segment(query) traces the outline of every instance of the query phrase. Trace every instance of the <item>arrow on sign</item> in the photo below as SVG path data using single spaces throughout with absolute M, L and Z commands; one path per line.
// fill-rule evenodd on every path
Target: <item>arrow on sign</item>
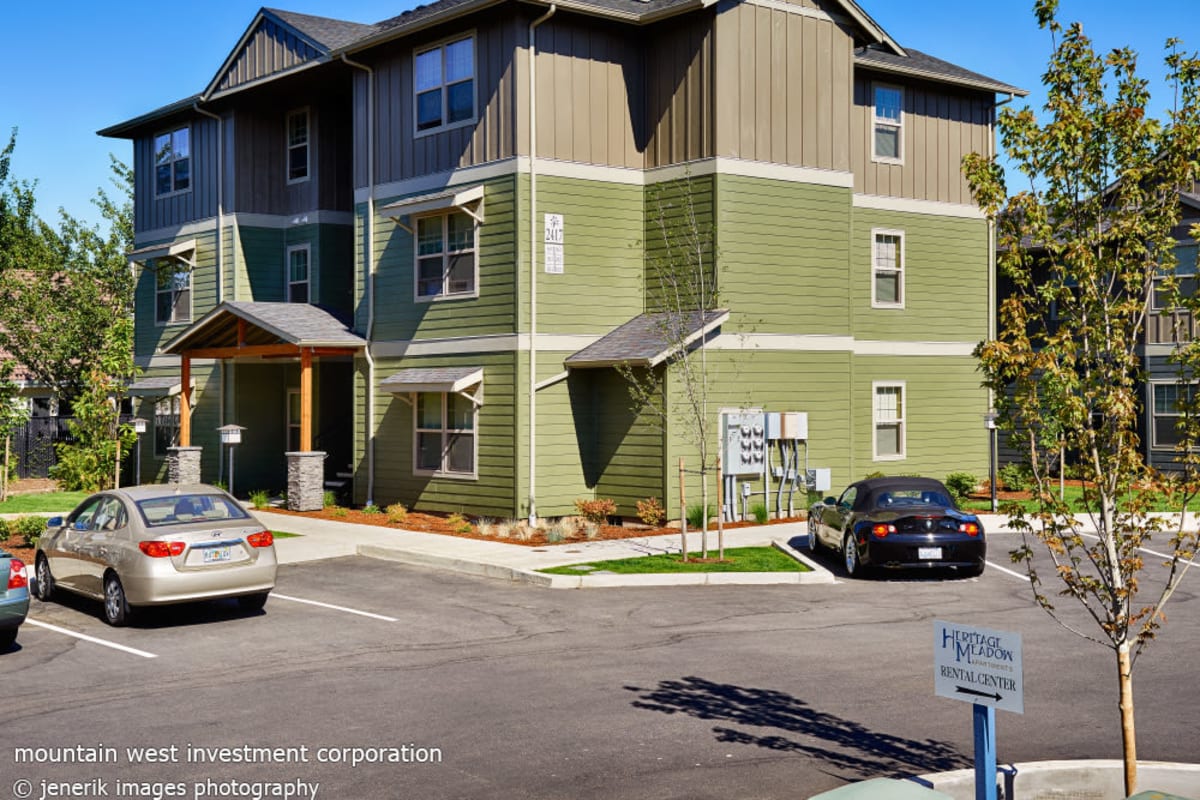
M 1000 701 L 1002 696 L 997 693 L 993 693 L 991 694 L 967 688 L 960 686 L 956 686 L 956 691 L 960 693 L 983 697 L 991 698 L 998 702 Z

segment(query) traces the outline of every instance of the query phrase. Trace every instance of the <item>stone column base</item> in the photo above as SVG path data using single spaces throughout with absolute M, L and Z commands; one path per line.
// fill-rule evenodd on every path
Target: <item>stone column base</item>
M 201 483 L 201 459 L 202 447 L 195 446 L 168 448 L 168 483 L 177 484 Z
M 287 509 L 295 511 L 308 511 L 321 510 L 324 506 L 324 462 L 326 453 L 321 451 L 286 452 L 288 478 L 287 491 Z

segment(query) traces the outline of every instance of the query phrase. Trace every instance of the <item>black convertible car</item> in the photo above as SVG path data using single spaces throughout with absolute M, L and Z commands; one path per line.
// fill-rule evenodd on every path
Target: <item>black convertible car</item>
M 831 496 L 811 507 L 808 522 L 809 549 L 813 552 L 823 546 L 842 551 L 847 574 L 856 577 L 873 568 L 899 569 L 952 567 L 969 576 L 978 576 L 985 569 L 986 545 L 983 527 L 977 516 L 958 510 L 944 485 L 935 479 L 886 477 L 863 480 L 850 485 L 837 500 Z

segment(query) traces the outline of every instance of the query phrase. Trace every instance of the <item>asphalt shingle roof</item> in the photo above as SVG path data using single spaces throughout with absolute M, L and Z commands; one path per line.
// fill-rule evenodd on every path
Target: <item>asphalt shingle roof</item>
M 991 91 L 1025 96 L 1027 91 L 955 65 L 914 49 L 906 48 L 907 56 L 899 56 L 889 52 L 873 48 L 863 48 L 855 52 L 855 62 L 865 67 L 873 67 L 884 71 L 897 72 L 918 77 L 926 77 L 933 80 L 950 82 L 965 86 Z
M 271 8 L 263 9 L 320 44 L 324 45 L 327 50 L 333 50 L 345 47 L 376 32 L 377 26 Z
M 693 341 L 728 318 L 729 310 L 717 309 L 704 312 L 697 310 L 678 315 L 667 312 L 645 313 L 634 318 L 588 346 L 565 359 L 564 364 L 569 367 L 602 367 L 623 364 L 634 366 L 652 366 L 662 361 L 669 353 L 673 343 L 680 341 Z
M 349 326 L 328 311 L 320 307 L 301 303 L 228 301 L 223 303 L 174 339 L 163 348 L 164 352 L 177 353 L 190 349 L 236 346 L 236 319 L 241 318 L 256 329 L 253 336 L 247 335 L 247 344 L 285 343 L 305 347 L 363 347 L 366 343 L 364 339 L 351 331 Z

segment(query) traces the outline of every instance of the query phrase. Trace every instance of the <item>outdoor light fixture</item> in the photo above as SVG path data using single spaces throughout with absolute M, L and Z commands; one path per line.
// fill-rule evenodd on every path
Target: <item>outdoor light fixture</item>
M 991 507 L 992 513 L 996 513 L 998 509 L 995 463 L 996 459 L 997 413 L 993 412 L 983 414 L 984 424 L 988 432 L 989 444 L 989 479 L 991 499 Z
M 135 485 L 141 483 L 141 438 L 147 429 L 147 420 L 139 417 L 134 417 L 128 421 L 132 426 L 137 438 L 137 449 L 135 465 Z
M 228 479 L 228 491 L 231 496 L 234 492 L 234 449 L 237 444 L 241 443 L 242 432 L 247 428 L 233 424 L 230 424 L 217 428 L 222 444 L 227 446 L 229 470 Z

